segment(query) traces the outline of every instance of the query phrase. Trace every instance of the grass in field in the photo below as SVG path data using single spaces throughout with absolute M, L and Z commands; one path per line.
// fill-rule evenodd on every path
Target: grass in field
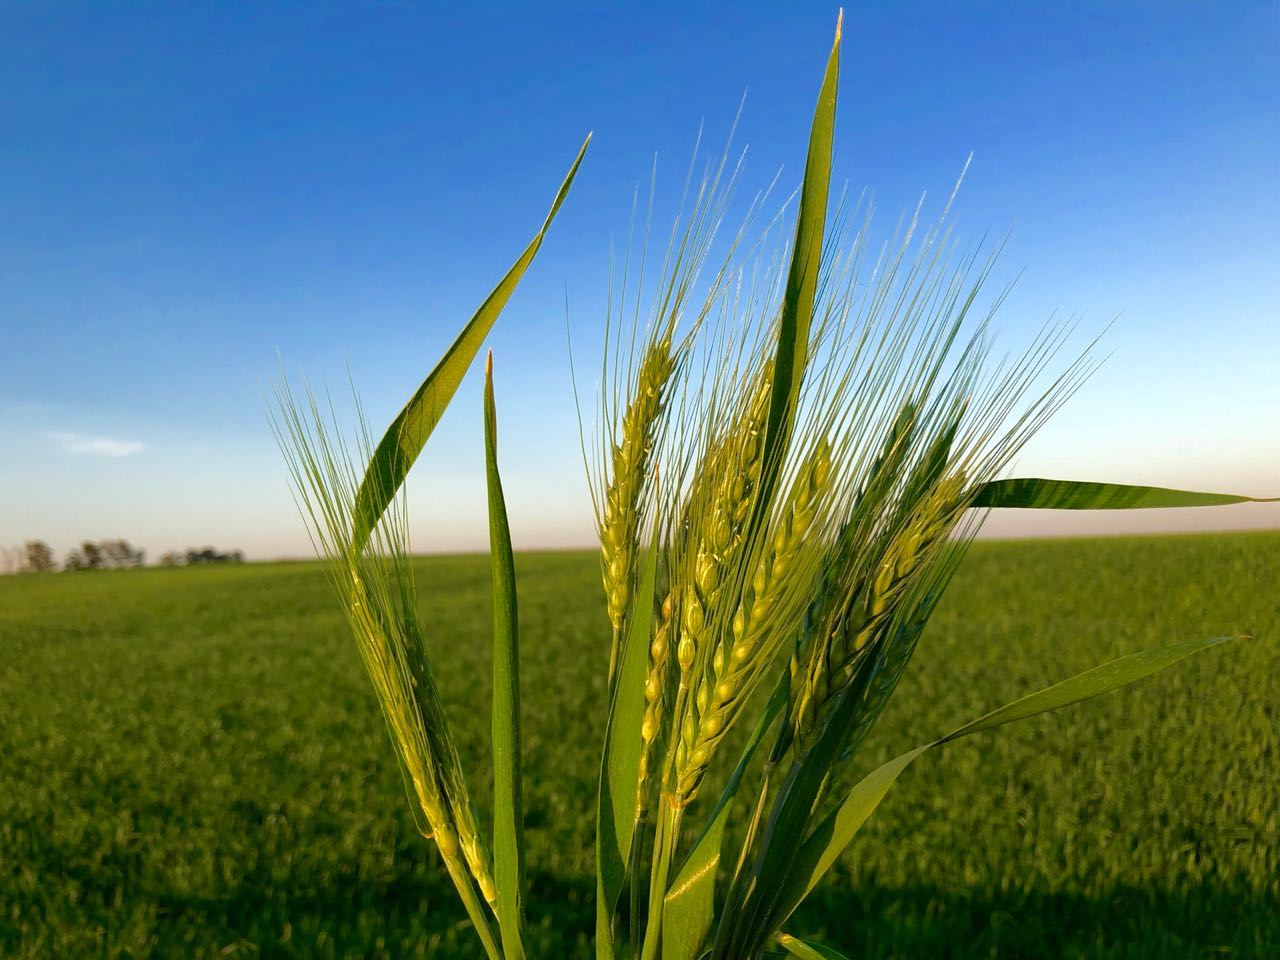
M 1016 695 L 1118 654 L 1178 639 L 1249 630 L 1259 639 L 1203 655 L 1127 692 L 947 747 L 906 774 L 912 782 L 887 800 L 828 883 L 797 917 L 792 932 L 814 934 L 858 957 L 1268 957 L 1280 950 L 1280 534 L 979 544 L 961 569 L 862 762 L 869 766 Z M 416 835 L 382 724 L 345 623 L 318 564 L 0 578 L 0 956 L 477 956 L 478 949 L 433 851 Z M 520 556 L 531 957 L 589 956 L 594 776 L 609 647 L 597 558 L 586 553 Z M 488 566 L 484 556 L 419 560 L 420 592 L 440 680 L 464 757 L 487 756 L 488 702 Z

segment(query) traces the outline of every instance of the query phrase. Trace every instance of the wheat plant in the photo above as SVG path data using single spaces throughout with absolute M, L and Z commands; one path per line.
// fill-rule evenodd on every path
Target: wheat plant
M 600 663 L 608 678 L 597 808 L 596 951 L 598 958 L 679 959 L 840 956 L 784 932 L 790 918 L 909 764 L 940 744 L 1116 689 L 1229 638 L 1193 639 L 1121 658 L 1011 703 L 854 779 L 856 753 L 895 689 L 933 610 L 989 507 L 1080 509 L 1205 506 L 1251 499 L 1229 495 L 1004 476 L 1013 457 L 1091 372 L 1089 351 L 1057 364 L 1070 327 L 1051 323 L 1022 354 L 995 360 L 988 312 L 976 307 L 993 258 L 955 242 L 947 213 L 926 229 L 913 217 L 889 244 L 872 246 L 869 204 L 841 199 L 828 213 L 840 46 L 839 26 L 820 86 L 800 191 L 771 216 L 765 190 L 730 234 L 722 230 L 742 166 L 725 154 L 687 182 L 684 205 L 655 271 L 646 277 L 651 214 L 613 274 L 595 440 L 585 449 L 599 533 L 603 594 Z M 417 617 L 402 482 L 551 225 L 583 158 L 585 143 L 559 190 L 545 224 L 375 446 L 366 433 L 347 444 L 326 405 L 281 385 L 274 420 L 300 506 L 331 574 L 380 704 L 421 833 L 435 844 L 485 952 L 494 959 L 525 957 L 526 894 L 521 795 L 519 651 L 514 567 L 499 471 L 492 357 L 486 367 L 484 413 L 494 599 L 492 824 L 478 816 L 431 671 L 432 642 Z

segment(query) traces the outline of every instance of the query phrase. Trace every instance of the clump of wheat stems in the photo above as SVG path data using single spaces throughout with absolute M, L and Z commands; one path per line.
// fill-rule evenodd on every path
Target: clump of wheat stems
M 317 551 L 328 560 L 330 579 L 344 609 L 396 751 L 419 831 L 433 842 L 487 950 L 497 956 L 497 933 L 494 915 L 496 892 L 490 854 L 477 817 L 428 656 L 424 635 L 418 620 L 403 498 L 395 498 L 363 548 L 357 548 L 351 530 L 360 478 L 355 461 L 330 412 L 327 416 L 308 389 L 299 400 L 283 381 L 277 390 L 272 424 L 292 475 L 295 496 Z M 359 439 L 360 465 L 367 461 L 371 445 L 363 430 Z
M 850 758 L 878 719 L 976 528 L 972 505 L 1113 506 L 1238 502 L 1249 498 L 1033 479 L 990 482 L 1090 371 L 1083 357 L 1045 385 L 1041 378 L 1069 328 L 1050 325 L 1022 355 L 991 364 L 988 320 L 973 309 L 993 260 L 956 249 L 945 209 L 936 227 L 919 233 L 919 213 L 876 254 L 869 240 L 870 206 L 827 210 L 841 29 L 839 20 L 817 103 L 791 242 L 770 245 L 771 229 L 740 258 L 743 239 L 769 194 L 758 195 L 722 253 L 715 243 L 739 174 L 726 152 L 695 179 L 693 165 L 655 283 L 646 275 L 653 202 L 635 260 L 636 212 L 626 255 L 609 288 L 597 448 L 589 459 L 610 642 L 607 712 L 597 815 L 597 953 L 606 960 L 757 960 L 777 946 L 800 955 L 782 927 L 907 764 L 932 747 L 1104 691 L 1221 640 L 1125 658 L 1017 701 L 894 759 L 849 788 Z M 273 420 L 313 542 L 325 558 L 389 730 L 419 831 L 433 841 L 490 959 L 525 957 L 518 617 L 512 549 L 497 458 L 492 366 L 486 367 L 485 436 L 494 586 L 494 853 L 481 830 L 435 680 L 418 616 L 400 484 L 539 245 L 578 169 L 580 150 L 541 229 L 374 448 L 363 430 L 356 441 L 357 462 L 309 390 L 300 401 L 281 383 Z M 741 718 L 771 684 L 759 721 L 687 857 L 684 822 Z M 714 896 L 731 802 L 750 780 L 758 787 L 723 894 Z M 707 263 L 717 264 L 703 290 L 697 286 Z
M 677 518 L 658 530 L 665 581 L 649 638 L 636 807 L 644 829 L 653 800 L 663 798 L 651 830 L 632 846 L 631 911 L 644 910 L 641 873 L 650 869 L 644 957 L 656 956 L 661 907 L 685 809 L 694 803 L 718 750 L 761 685 L 781 677 L 786 704 L 725 909 L 770 911 L 750 877 L 767 875 L 764 850 L 798 843 L 804 836 L 780 836 L 796 804 L 821 805 L 840 764 L 877 716 L 969 536 L 965 517 L 974 490 L 998 471 L 1088 371 L 1078 364 L 1050 383 L 1020 414 L 1017 407 L 1061 342 L 1065 327 L 1050 328 L 1022 357 L 990 366 L 987 320 L 968 316 L 991 262 L 952 254 L 945 218 L 918 240 L 915 221 L 874 259 L 869 257 L 869 215 L 849 234 L 856 211 L 840 211 L 832 240 L 848 246 L 823 260 L 807 364 L 797 394 L 776 421 L 773 364 L 785 257 L 761 250 L 716 285 L 669 362 L 670 315 L 650 324 L 637 376 L 612 376 L 631 390 L 615 400 L 623 430 L 600 480 L 605 510 L 600 523 L 608 612 L 616 643 L 629 616 L 644 516 Z M 718 948 L 725 957 L 755 955 L 755 934 L 721 933 Z M 785 431 L 774 447 L 777 463 L 764 462 L 769 423 Z M 824 764 L 810 796 L 803 770 Z M 653 400 L 659 379 L 665 401 Z

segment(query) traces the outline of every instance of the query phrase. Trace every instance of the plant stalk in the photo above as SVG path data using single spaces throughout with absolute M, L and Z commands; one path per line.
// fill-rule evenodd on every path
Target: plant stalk
M 649 905 L 645 923 L 645 934 L 641 956 L 641 960 L 657 960 L 661 940 L 663 913 L 671 863 L 675 853 L 683 811 L 671 802 L 671 795 L 663 792 L 662 814 L 659 818 L 655 839 L 651 877 Z
M 493 917 L 477 895 L 474 883 L 464 862 L 459 857 L 446 857 L 442 855 L 447 869 L 459 895 L 490 960 L 505 960 L 498 943 L 498 936 L 493 924 Z

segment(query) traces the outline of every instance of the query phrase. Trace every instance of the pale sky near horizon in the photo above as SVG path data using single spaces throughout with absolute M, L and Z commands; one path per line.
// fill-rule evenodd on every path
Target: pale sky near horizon
M 794 188 L 837 5 L 546 5 L 524 9 L 398 5 L 70 5 L 0 7 L 0 471 L 0 546 L 43 537 L 61 554 L 80 540 L 125 537 L 151 554 L 205 544 L 262 557 L 310 555 L 265 414 L 278 363 L 345 392 L 348 367 L 376 429 L 388 422 L 540 223 L 556 185 L 588 129 L 595 138 L 570 199 L 493 335 L 504 476 L 516 547 L 588 545 L 594 537 L 569 378 L 566 301 L 580 374 L 590 388 L 608 283 L 609 242 L 625 236 L 633 190 L 658 155 L 658 216 L 674 205 L 700 123 L 718 150 L 747 91 L 736 142 L 750 150 L 740 195 L 749 196 L 780 172 L 780 193 Z M 1004 342 L 1016 347 L 1053 314 L 1080 316 L 1082 336 L 1105 328 L 1106 364 L 1017 460 L 1017 473 L 1280 496 L 1280 4 L 1011 4 L 966 2 L 847 6 L 834 179 L 873 192 L 885 232 L 926 192 L 934 214 L 970 153 L 974 156 L 955 214 L 964 237 L 1012 233 L 988 290 L 1019 277 L 995 322 Z M 486 544 L 478 363 L 415 469 L 409 488 L 415 550 L 481 549 Z M 996 513 L 986 531 L 1001 536 L 1280 526 L 1280 504 L 1107 514 Z

